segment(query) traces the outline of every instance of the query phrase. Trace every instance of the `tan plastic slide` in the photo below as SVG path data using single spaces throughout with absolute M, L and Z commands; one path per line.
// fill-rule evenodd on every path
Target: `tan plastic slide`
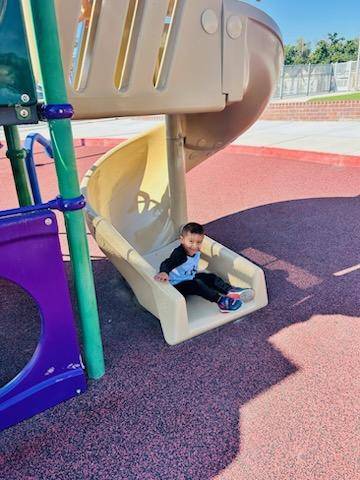
M 236 319 L 265 306 L 268 302 L 264 273 L 258 266 L 206 236 L 202 247 L 200 269 L 215 273 L 235 286 L 253 287 L 256 298 L 233 313 L 222 314 L 216 305 L 194 296 L 186 300 L 172 285 L 157 282 L 153 278 L 162 260 L 167 257 L 178 243 L 179 229 L 187 220 L 185 173 L 217 151 L 223 148 L 255 122 L 266 106 L 276 83 L 283 58 L 283 46 L 277 25 L 261 11 L 237 0 L 86 0 L 56 0 L 56 4 L 64 66 L 68 81 L 69 100 L 74 106 L 77 118 L 94 118 L 131 115 L 167 114 L 166 124 L 127 141 L 114 148 L 95 163 L 82 182 L 82 191 L 87 199 L 86 215 L 90 231 L 101 248 L 130 285 L 140 303 L 160 320 L 165 340 L 170 344 L 175 344 Z
M 100 247 L 129 283 L 140 303 L 160 320 L 165 339 L 170 344 L 175 344 L 247 314 L 267 304 L 266 286 L 263 271 L 245 258 L 236 254 L 208 237 L 204 239 L 200 265 L 200 269 L 216 273 L 235 286 L 255 288 L 256 294 L 255 300 L 242 306 L 239 311 L 225 314 L 219 312 L 217 305 L 195 296 L 187 300 L 171 285 L 158 282 L 153 278 L 162 260 L 169 256 L 172 250 L 177 246 L 180 224 L 175 222 L 172 214 L 169 186 L 165 132 L 165 127 L 159 127 L 149 132 L 116 147 L 98 161 L 88 173 L 82 182 L 83 192 L 88 200 L 87 215 L 90 229 Z

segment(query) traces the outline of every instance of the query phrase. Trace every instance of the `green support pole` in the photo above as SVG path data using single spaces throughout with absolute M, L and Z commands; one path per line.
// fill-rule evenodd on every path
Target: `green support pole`
M 65 221 L 69 245 L 82 330 L 86 366 L 90 378 L 100 378 L 104 373 L 105 369 L 95 290 L 83 215 L 82 211 L 65 212 Z M 68 103 L 65 84 L 54 4 L 53 0 L 31 0 L 31 8 L 45 98 L 47 104 L 61 104 Z M 49 120 L 50 134 L 54 150 L 54 156 L 60 193 L 65 199 L 80 196 L 79 182 L 77 174 L 71 124 L 69 120 Z
M 3 126 L 8 149 L 5 155 L 9 158 L 11 165 L 15 184 L 20 207 L 34 204 L 33 203 L 33 198 L 29 186 L 29 182 L 24 160 L 26 155 L 25 151 L 21 146 L 21 144 L 18 129 L 15 125 L 11 125 L 7 126 Z

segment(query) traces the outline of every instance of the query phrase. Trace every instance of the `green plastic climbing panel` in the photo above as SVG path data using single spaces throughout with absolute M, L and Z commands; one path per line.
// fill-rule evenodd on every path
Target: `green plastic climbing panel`
M 32 123 L 37 122 L 36 109 L 37 98 L 36 95 L 36 89 L 26 37 L 22 9 L 20 4 L 20 0 L 0 0 L 0 124 L 5 125 L 13 124 Z

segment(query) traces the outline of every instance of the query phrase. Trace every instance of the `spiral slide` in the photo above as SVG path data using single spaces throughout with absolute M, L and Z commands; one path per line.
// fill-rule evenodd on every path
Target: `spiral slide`
M 264 307 L 268 301 L 264 273 L 258 266 L 208 237 L 203 242 L 200 269 L 218 274 L 234 286 L 251 287 L 256 291 L 255 299 L 235 312 L 226 314 L 220 313 L 216 305 L 197 297 L 184 298 L 172 285 L 156 282 L 153 277 L 161 262 L 178 243 L 179 229 L 187 220 L 185 173 L 230 143 L 255 122 L 267 105 L 277 80 L 283 57 L 283 47 L 279 30 L 272 19 L 256 8 L 236 0 L 164 0 L 138 2 L 129 0 L 100 2 L 94 1 L 85 20 L 80 0 L 69 3 L 57 0 L 56 5 L 65 71 L 69 72 L 68 93 L 78 118 L 100 118 L 116 116 L 166 114 L 166 124 L 120 144 L 97 161 L 83 179 L 82 190 L 87 199 L 86 215 L 90 230 L 100 247 L 130 285 L 139 302 L 159 319 L 166 343 L 176 344 Z M 77 59 L 75 64 L 73 52 L 74 39 L 79 33 Z

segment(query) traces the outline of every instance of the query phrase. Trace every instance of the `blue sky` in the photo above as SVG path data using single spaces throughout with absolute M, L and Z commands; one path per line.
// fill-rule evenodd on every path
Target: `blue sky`
M 329 33 L 337 32 L 346 38 L 354 38 L 360 36 L 360 0 L 263 0 L 259 1 L 253 0 L 242 0 L 248 3 L 254 5 L 269 14 L 278 24 L 282 32 L 285 43 L 294 43 L 300 36 L 314 44 Z

